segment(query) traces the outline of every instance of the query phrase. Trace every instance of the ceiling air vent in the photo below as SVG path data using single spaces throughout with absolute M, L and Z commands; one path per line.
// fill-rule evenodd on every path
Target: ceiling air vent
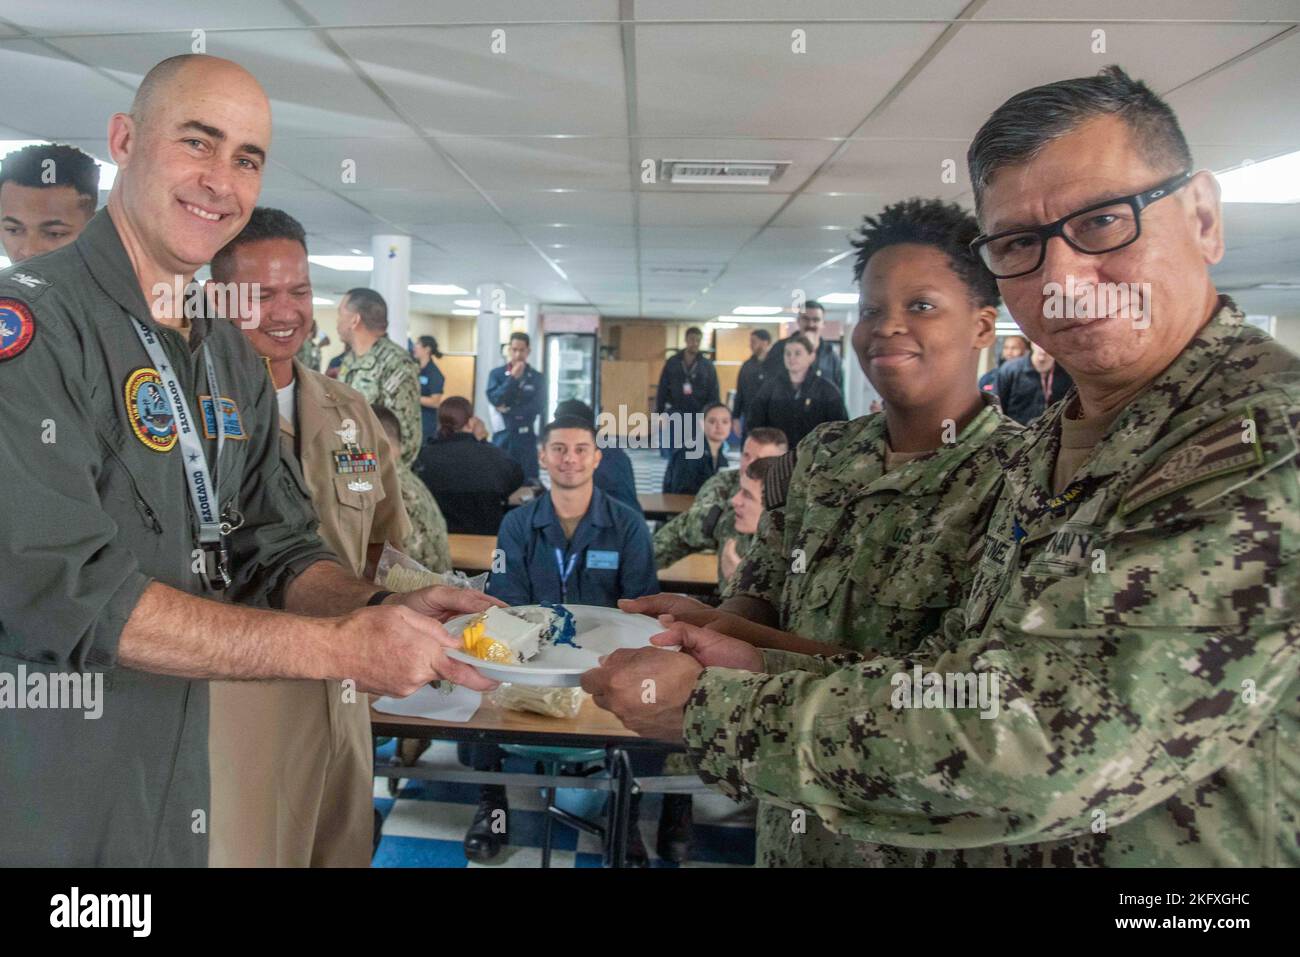
M 766 186 L 779 179 L 789 165 L 789 161 L 717 160 L 699 160 L 665 159 L 660 163 L 660 177 L 662 182 L 683 185 L 715 185 Z

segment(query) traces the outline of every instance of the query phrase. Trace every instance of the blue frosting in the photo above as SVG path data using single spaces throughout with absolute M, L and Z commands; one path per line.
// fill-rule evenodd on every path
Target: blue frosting
M 572 613 L 560 603 L 542 602 L 541 606 L 556 613 L 559 617 L 558 621 L 552 624 L 545 637 L 554 645 L 568 645 L 576 649 L 582 649 L 575 641 L 576 633 L 576 624 Z

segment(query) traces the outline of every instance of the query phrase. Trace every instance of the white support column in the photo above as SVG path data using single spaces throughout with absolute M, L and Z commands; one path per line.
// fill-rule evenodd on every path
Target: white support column
M 497 429 L 500 416 L 494 423 L 493 414 L 495 410 L 487 399 L 486 390 L 491 370 L 502 364 L 500 322 L 499 311 L 504 302 L 504 288 L 496 284 L 484 284 L 477 287 L 477 296 L 480 302 L 476 328 L 475 413 L 491 432 Z
M 879 394 L 870 383 L 862 369 L 852 345 L 852 334 L 858 320 L 857 308 L 851 308 L 846 311 L 842 344 L 844 367 L 844 397 L 850 419 L 867 414 L 872 402 L 879 398 Z
M 540 332 L 540 305 L 534 300 L 529 299 L 523 304 L 524 314 L 525 331 L 529 336 L 536 359 L 533 364 L 540 368 L 541 347 Z
M 372 240 L 372 256 L 374 260 L 370 283 L 370 287 L 383 296 L 388 308 L 388 337 L 405 348 L 408 334 L 410 301 L 410 237 L 398 235 L 373 235 Z

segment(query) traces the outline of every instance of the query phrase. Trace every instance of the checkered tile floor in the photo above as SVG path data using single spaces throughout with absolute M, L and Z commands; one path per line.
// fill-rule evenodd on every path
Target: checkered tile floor
M 467 863 L 462 848 L 462 839 L 473 818 L 478 799 L 477 785 L 405 780 L 396 798 L 389 797 L 387 779 L 375 778 L 375 805 L 384 817 L 383 837 L 372 864 L 376 867 L 540 867 L 544 819 L 540 789 L 512 788 L 509 793 L 509 844 L 492 863 L 484 865 Z M 695 841 L 687 867 L 722 867 L 751 866 L 754 860 L 753 806 L 741 806 L 718 794 L 694 795 Z M 601 867 L 601 850 L 597 839 L 557 823 L 553 829 L 551 867 Z M 641 834 L 655 867 L 677 866 L 657 859 L 654 848 L 661 797 L 647 793 L 640 804 Z M 599 819 L 602 813 L 593 793 L 574 790 L 561 793 L 560 805 L 589 819 Z M 421 758 L 419 764 L 442 768 L 459 768 L 454 743 L 436 741 Z M 521 759 L 509 758 L 505 770 L 526 773 L 533 769 Z M 378 751 L 377 760 L 385 763 L 393 754 L 394 744 L 390 741 Z M 589 802 L 584 809 L 577 802 Z

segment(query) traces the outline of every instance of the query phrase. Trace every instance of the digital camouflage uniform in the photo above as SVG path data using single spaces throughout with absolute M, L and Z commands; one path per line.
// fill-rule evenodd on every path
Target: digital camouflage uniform
M 403 502 L 412 527 L 411 533 L 406 541 L 405 553 L 432 571 L 443 572 L 452 570 L 447 525 L 445 519 L 428 488 L 408 466 L 402 465 L 397 469 Z
M 369 402 L 390 409 L 397 417 L 401 426 L 401 455 L 403 464 L 408 467 L 413 465 L 422 443 L 422 421 L 419 400 L 418 363 L 399 345 L 383 335 L 362 357 L 348 351 L 339 368 L 339 380 L 362 393 Z
M 763 599 L 779 611 L 781 629 L 857 651 L 909 652 L 921 638 L 939 628 L 945 611 L 960 606 L 970 587 L 976 555 L 1001 484 L 1001 471 L 991 447 L 1016 440 L 1022 428 L 1001 413 L 995 400 L 985 398 L 985 408 L 946 447 L 887 471 L 886 417 L 880 413 L 820 426 L 800 445 L 783 506 L 768 511 L 770 525 L 737 570 L 733 592 Z M 831 833 L 810 816 L 802 833 L 793 832 L 791 811 L 764 800 L 759 808 L 758 861 L 766 866 L 840 866 L 889 863 L 875 848 Z
M 322 349 L 314 334 L 305 339 L 295 357 L 300 363 L 312 371 L 321 372 Z
M 737 552 L 742 558 L 746 555 L 754 536 L 735 531 L 735 513 L 730 501 L 739 491 L 740 469 L 729 469 L 718 472 L 704 483 L 689 510 L 676 516 L 657 530 L 653 538 L 655 567 L 661 570 L 690 554 L 705 551 L 718 552 L 719 582 L 722 583 L 721 558 L 725 543 L 730 539 L 735 539 Z
M 1300 427 L 1300 359 L 1252 326 L 1228 300 L 1174 362 L 1120 413 L 1062 495 L 1050 490 L 1064 404 L 1035 422 L 1004 460 L 1005 486 L 994 511 L 968 602 L 914 651 L 866 660 L 856 654 L 829 659 L 766 651 L 766 675 L 707 668 L 691 696 L 684 722 L 686 745 L 703 778 L 732 796 L 760 795 L 813 810 L 839 834 L 918 849 L 912 861 L 928 866 L 1253 866 L 1299 863 L 1300 766 L 1292 748 L 1300 727 L 1300 483 L 1296 467 Z M 974 709 L 894 707 L 895 676 L 916 666 L 928 671 L 999 679 L 998 715 L 984 720 Z

